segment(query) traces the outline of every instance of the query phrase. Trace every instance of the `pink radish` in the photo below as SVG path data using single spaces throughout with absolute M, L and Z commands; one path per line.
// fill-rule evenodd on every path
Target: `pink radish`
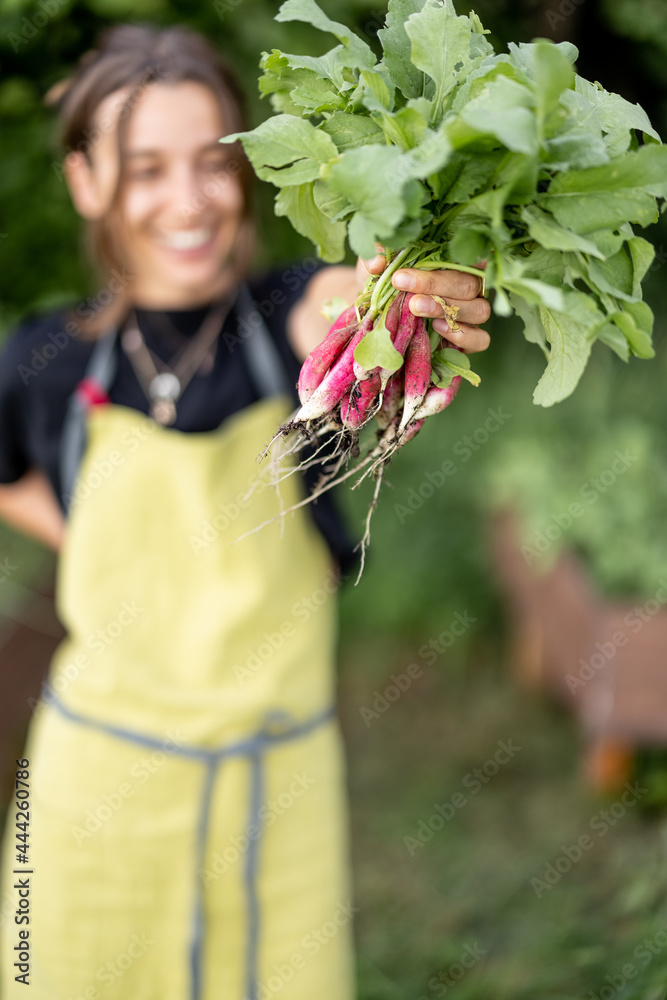
M 356 310 L 352 306 L 341 314 L 331 328 L 325 339 L 309 354 L 302 366 L 298 381 L 298 392 L 300 401 L 303 405 L 322 382 L 325 376 L 353 335 L 358 326 Z
M 334 364 L 320 384 L 296 414 L 295 422 L 304 422 L 313 420 L 330 413 L 354 383 L 354 350 L 372 324 L 372 318 L 366 318 L 356 331 Z
M 419 316 L 416 323 L 416 327 L 406 351 L 405 360 L 405 384 L 403 413 L 399 427 L 399 436 L 403 432 L 424 399 L 431 379 L 431 350 L 430 339 L 423 319 Z
M 376 420 L 382 429 L 387 428 L 399 412 L 404 390 L 404 374 L 403 367 L 389 378 L 385 387 L 382 403 L 376 415 Z
M 444 388 L 436 386 L 431 386 L 428 390 L 422 403 L 413 414 L 413 420 L 417 421 L 441 412 L 453 401 L 459 389 L 462 380 L 461 376 L 454 376 L 450 385 Z
M 373 408 L 379 394 L 381 386 L 380 374 L 376 372 L 360 382 L 355 382 L 350 391 L 343 399 L 341 405 L 341 417 L 343 425 L 350 430 L 357 430 L 367 422 L 373 414 Z

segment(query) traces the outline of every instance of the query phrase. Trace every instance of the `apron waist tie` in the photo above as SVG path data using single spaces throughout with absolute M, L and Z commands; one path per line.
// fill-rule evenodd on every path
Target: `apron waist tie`
M 212 793 L 217 767 L 226 757 L 248 757 L 251 765 L 250 803 L 248 828 L 260 831 L 257 837 L 249 837 L 244 862 L 244 878 L 248 916 L 248 930 L 246 950 L 246 991 L 244 1000 L 258 1000 L 258 958 L 260 918 L 257 884 L 259 841 L 261 830 L 261 809 L 264 792 L 263 754 L 272 746 L 303 737 L 334 718 L 336 709 L 332 705 L 300 722 L 295 722 L 292 716 L 280 709 L 267 713 L 261 728 L 250 737 L 210 750 L 194 747 L 176 747 L 172 753 L 196 760 L 206 765 L 196 840 L 195 877 L 195 899 L 190 956 L 191 982 L 191 1000 L 200 1000 L 202 988 L 202 959 L 205 930 L 203 882 L 197 875 L 203 870 Z M 115 737 L 161 750 L 165 742 L 137 731 L 105 723 L 72 710 L 63 703 L 45 682 L 42 689 L 42 702 L 52 706 L 64 717 L 73 722 L 93 728 Z M 289 727 L 272 731 L 271 727 L 280 724 Z

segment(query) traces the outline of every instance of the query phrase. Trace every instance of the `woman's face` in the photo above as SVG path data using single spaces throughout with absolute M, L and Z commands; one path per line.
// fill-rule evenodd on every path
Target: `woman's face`
M 190 81 L 173 84 L 152 84 L 144 88 L 130 113 L 125 143 L 126 165 L 120 198 L 120 237 L 124 260 L 131 275 L 131 296 L 137 305 L 147 308 L 187 308 L 202 304 L 229 288 L 230 272 L 227 262 L 239 232 L 244 205 L 238 162 L 230 148 L 217 142 L 226 131 L 217 100 L 205 85 Z M 117 140 L 114 128 L 103 128 L 105 122 L 117 121 L 127 94 L 116 93 L 101 103 L 96 116 L 99 133 L 90 152 L 99 195 L 110 200 L 118 174 Z

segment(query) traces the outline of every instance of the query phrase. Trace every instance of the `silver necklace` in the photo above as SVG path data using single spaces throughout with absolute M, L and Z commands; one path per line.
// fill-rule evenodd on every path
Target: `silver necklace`
M 122 345 L 131 363 L 141 387 L 150 403 L 149 410 L 151 417 L 159 424 L 169 426 L 175 422 L 177 413 L 176 404 L 190 380 L 202 366 L 213 343 L 219 334 L 233 301 L 233 297 L 228 297 L 210 308 L 197 332 L 175 356 L 168 365 L 147 347 L 138 325 L 135 312 L 131 313 L 122 336 Z

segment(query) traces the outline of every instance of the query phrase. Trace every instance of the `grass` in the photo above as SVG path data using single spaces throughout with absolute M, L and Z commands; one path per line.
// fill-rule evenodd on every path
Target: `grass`
M 667 978 L 667 822 L 638 803 L 627 806 L 593 797 L 580 778 L 580 740 L 572 720 L 551 705 L 512 687 L 492 653 L 479 651 L 463 671 L 442 658 L 377 718 L 362 718 L 359 708 L 372 706 L 375 691 L 384 692 L 392 672 L 401 673 L 414 658 L 419 643 L 379 656 L 372 644 L 344 643 L 341 676 L 342 717 L 348 745 L 357 914 L 359 1000 L 420 1000 L 453 995 L 459 1000 L 592 1000 L 665 1000 Z M 494 757 L 500 739 L 522 748 L 473 794 L 471 772 Z M 551 888 L 534 888 L 531 879 L 543 879 L 548 863 L 569 867 L 564 855 L 586 833 L 592 843 Z M 449 803 L 457 791 L 468 799 L 448 821 L 435 820 L 430 841 L 414 846 L 419 828 L 425 841 L 435 805 Z

